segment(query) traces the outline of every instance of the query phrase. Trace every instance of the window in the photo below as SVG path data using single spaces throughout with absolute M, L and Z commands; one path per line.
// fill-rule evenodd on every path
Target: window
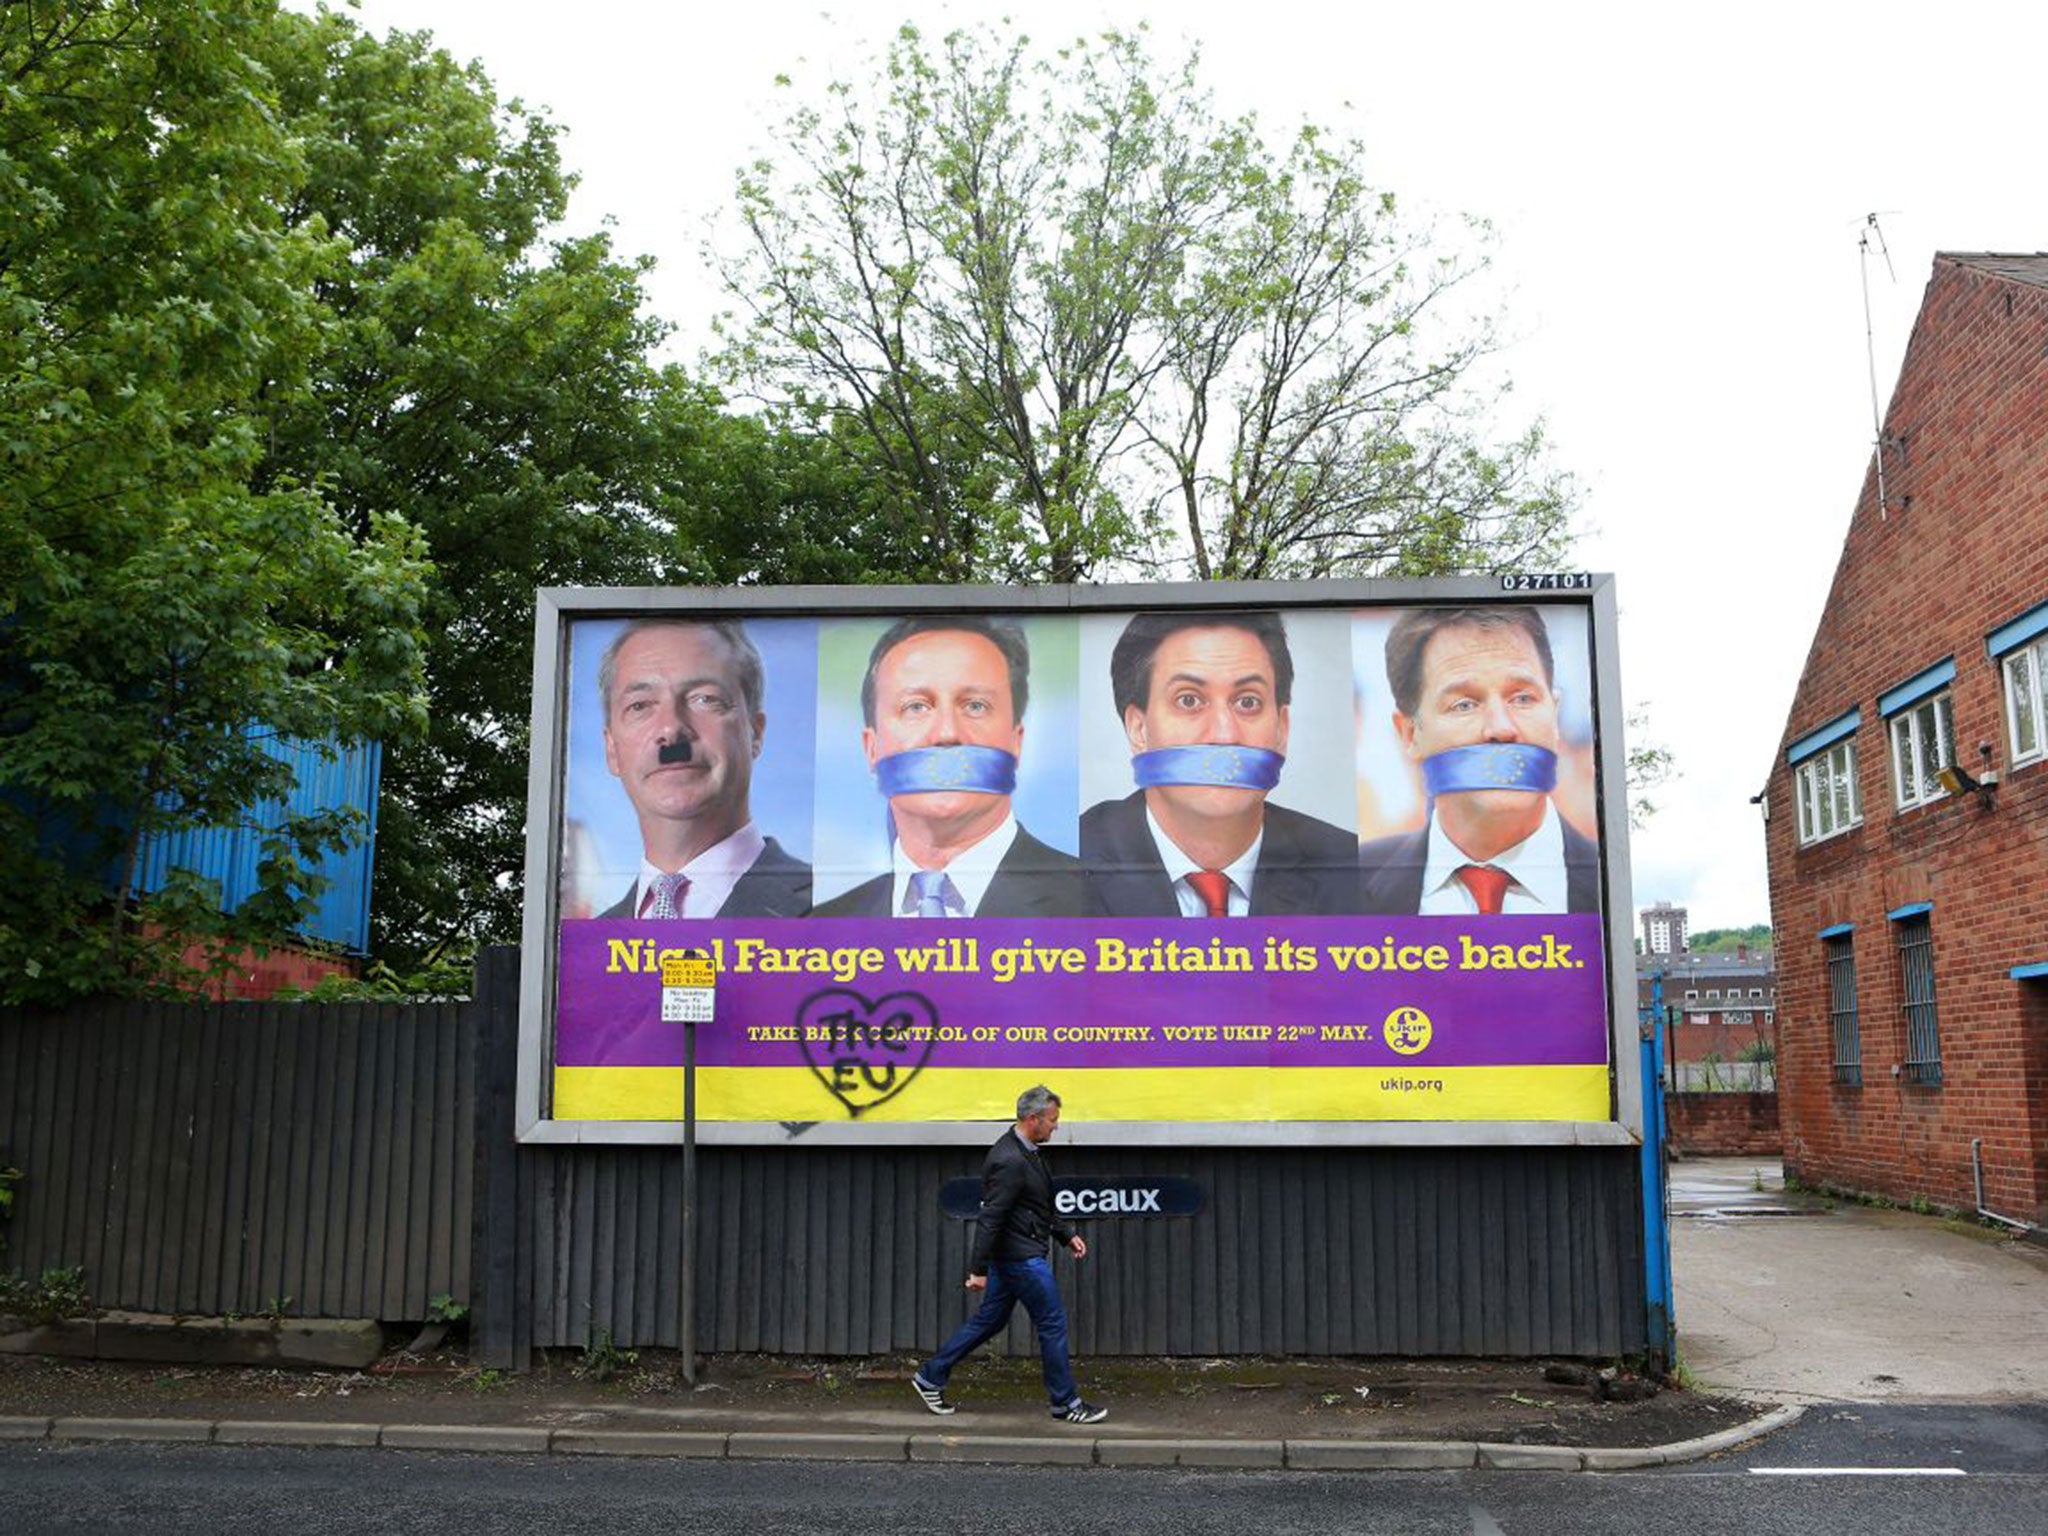
M 1945 793 L 1934 775 L 1939 769 L 1954 763 L 1954 749 L 1951 695 L 1946 689 L 1889 718 L 1895 799 L 1899 809 L 1910 809 L 1944 797 Z
M 1861 1087 L 1861 1058 L 1852 935 L 1841 934 L 1824 939 L 1833 1041 L 1833 1081 L 1844 1086 Z M 1772 1022 L 1772 1015 L 1766 1014 L 1767 1023 Z
M 1923 907 L 1893 915 L 1900 963 L 1907 1050 L 1903 1073 L 1908 1081 L 1931 1086 L 1942 1083 L 1942 1071 L 1935 1001 L 1935 983 L 1930 913 Z
M 1697 989 L 1687 989 L 1685 993 L 1685 1000 L 1689 1002 L 1696 1001 L 1699 996 Z
M 1795 784 L 1798 818 L 1798 841 L 1804 845 L 1837 835 L 1861 823 L 1861 808 L 1856 786 L 1856 756 L 1854 740 L 1843 740 L 1797 765 Z
M 1753 999 L 1761 999 L 1764 995 L 1762 987 L 1753 987 L 1749 989 L 1749 997 Z
M 1719 988 L 1709 988 L 1705 994 L 1708 999 L 1718 999 L 1720 995 Z
M 2003 666 L 2011 755 L 2014 765 L 2038 759 L 2048 753 L 2048 681 L 2044 681 L 2044 673 L 2048 673 L 2048 635 L 2005 656 Z

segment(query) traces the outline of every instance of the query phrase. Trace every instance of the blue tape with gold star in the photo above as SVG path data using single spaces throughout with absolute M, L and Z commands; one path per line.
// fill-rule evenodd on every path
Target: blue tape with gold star
M 1270 790 L 1279 783 L 1284 756 L 1267 749 L 1236 745 L 1210 744 L 1165 747 L 1138 754 L 1132 758 L 1134 781 L 1141 788 L 1181 785 L 1228 787 Z
M 878 788 L 884 796 L 930 792 L 961 792 L 1002 795 L 1015 793 L 1018 760 L 1013 754 L 996 748 L 968 745 L 914 748 L 879 759 L 874 768 Z
M 1446 750 L 1425 760 L 1423 766 L 1426 789 L 1432 798 L 1442 794 L 1505 789 L 1547 794 L 1556 787 L 1557 756 L 1548 749 L 1521 743 L 1481 743 Z

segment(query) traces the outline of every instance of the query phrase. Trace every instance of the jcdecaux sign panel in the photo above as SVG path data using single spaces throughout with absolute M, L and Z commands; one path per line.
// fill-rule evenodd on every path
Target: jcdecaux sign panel
M 1057 1088 L 1075 1141 L 1163 1143 L 1626 1141 L 1635 1127 L 1635 1051 L 1610 1002 L 1633 997 L 1611 582 L 1586 577 L 1005 590 L 930 588 L 543 591 L 539 599 L 519 1082 L 521 1135 L 537 1141 L 669 1141 L 679 1134 L 685 1027 L 664 1003 L 664 973 L 713 979 L 716 1009 L 695 1037 L 699 1135 L 708 1141 L 908 1142 L 982 1139 L 1031 1082 Z

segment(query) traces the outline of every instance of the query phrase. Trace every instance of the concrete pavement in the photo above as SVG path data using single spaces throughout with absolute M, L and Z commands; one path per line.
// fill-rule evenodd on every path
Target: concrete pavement
M 1787 1192 L 1776 1160 L 1710 1159 L 1672 1164 L 1673 1263 L 1681 1360 L 1704 1388 L 1785 1402 L 1919 1398 L 2038 1400 L 2048 1395 L 2048 1249 L 1968 1223 Z
M 1968 1223 L 1787 1193 L 1776 1161 L 1721 1159 L 1674 1164 L 1672 1194 L 1676 1309 L 1682 1359 L 1703 1390 L 1781 1407 L 1699 1437 L 1640 1449 L 1493 1443 L 1468 1415 L 1465 1436 L 1373 1438 L 1365 1422 L 1343 1426 L 1307 1415 L 1251 1421 L 1252 1392 L 1223 1428 L 1193 1415 L 1185 1384 L 1109 1395 L 1116 1412 L 1105 1433 L 1078 1436 L 1048 1421 L 1027 1390 L 1013 1402 L 984 1390 L 961 1418 L 935 1423 L 895 1384 L 880 1403 L 849 1391 L 798 1412 L 749 1412 L 702 1402 L 606 1405 L 601 1413 L 545 1402 L 524 1422 L 508 1423 L 486 1394 L 439 1402 L 437 1423 L 350 1413 L 347 1422 L 315 1422 L 284 1402 L 165 1416 L 143 1401 L 127 1409 L 36 1401 L 0 1410 L 0 1440 L 197 1440 L 220 1444 L 321 1444 L 588 1455 L 1314 1468 L 1461 1467 L 1605 1470 L 1679 1462 L 1711 1454 L 1789 1423 L 1807 1402 L 1917 1399 L 2048 1400 L 2048 1250 Z M 1525 1403 L 1546 1387 L 1516 1389 L 1509 1374 L 1527 1363 L 1437 1363 L 1437 1371 L 1473 1372 L 1474 1413 L 1491 1416 L 1502 1400 Z M 1424 1362 L 1390 1363 L 1420 1377 Z

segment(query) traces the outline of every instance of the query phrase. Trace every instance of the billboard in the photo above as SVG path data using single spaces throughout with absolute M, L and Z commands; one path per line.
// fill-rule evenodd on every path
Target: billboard
M 666 1141 L 679 1137 L 684 1053 L 680 969 L 715 976 L 712 1017 L 695 1036 L 697 1132 L 704 1141 L 907 1142 L 983 1139 L 1025 1085 L 1046 1080 L 1065 1096 L 1075 1139 L 1151 1143 L 1620 1142 L 1639 1132 L 1632 1014 L 1615 1010 L 1634 995 L 1610 580 L 1585 576 L 1441 581 L 1010 589 L 911 588 L 543 591 L 538 614 L 519 1081 L 521 1136 L 538 1141 Z

